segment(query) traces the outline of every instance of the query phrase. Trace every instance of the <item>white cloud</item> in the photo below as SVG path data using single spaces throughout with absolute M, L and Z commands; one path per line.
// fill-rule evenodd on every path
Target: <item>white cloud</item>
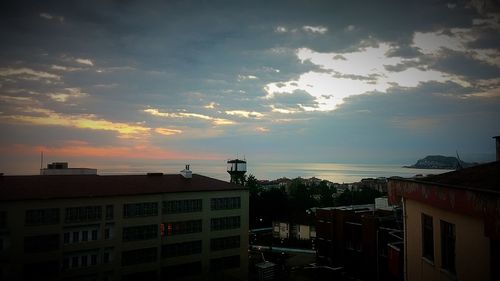
M 42 71 L 38 71 L 28 68 L 0 68 L 0 76 L 14 76 L 27 80 L 60 80 L 61 78 L 60 76 L 46 72 Z
M 272 112 L 284 114 L 289 114 L 301 112 L 302 111 L 296 110 L 298 109 L 284 108 L 278 108 L 273 105 L 270 105 L 271 109 Z
M 215 109 L 216 106 L 218 106 L 218 104 L 214 102 L 210 102 L 210 103 L 204 106 L 204 108 L 209 109 Z
M 46 19 L 50 20 L 53 19 L 53 16 L 47 13 L 40 13 L 40 17 Z
M 168 136 L 174 135 L 182 133 L 182 130 L 177 129 L 161 128 L 156 128 L 154 131 L 159 134 L 163 135 Z
M 275 32 L 280 33 L 285 33 L 287 32 L 287 28 L 282 26 L 278 26 L 275 28 Z
M 258 119 L 264 117 L 264 114 L 258 112 L 252 111 L 237 110 L 233 110 L 231 111 L 225 111 L 226 114 L 230 115 L 243 117 L 248 118 L 254 118 Z
M 397 84 L 402 87 L 417 87 L 421 82 L 435 81 L 439 82 L 452 81 L 466 87 L 470 87 L 469 83 L 457 76 L 433 70 L 426 71 L 411 67 L 399 72 L 387 71 L 386 66 L 400 64 L 411 60 L 398 57 L 390 57 L 386 54 L 391 50 L 390 44 L 382 43 L 375 47 L 369 47 L 348 53 L 321 53 L 305 48 L 299 49 L 296 54 L 302 62 L 309 61 L 327 71 L 320 72 L 312 71 L 301 74 L 298 79 L 269 83 L 263 88 L 267 92 L 266 99 L 272 100 L 276 93 L 292 93 L 298 90 L 305 91 L 315 98 L 318 107 L 298 106 L 306 111 L 326 111 L 333 110 L 343 103 L 346 97 L 375 91 L 382 92 Z M 295 113 L 287 109 L 278 109 L 273 107 L 272 111 L 282 113 Z
M 258 79 L 258 77 L 253 75 L 238 75 L 238 81 L 250 80 L 254 80 Z
M 77 58 L 74 60 L 78 63 L 86 65 L 92 66 L 95 64 L 89 59 Z
M 303 25 L 302 29 L 307 32 L 317 33 L 321 34 L 325 34 L 328 30 L 329 29 L 323 26 L 306 26 L 308 25 L 304 26 Z
M 48 20 L 52 20 L 55 19 L 60 21 L 61 22 L 65 21 L 64 20 L 64 17 L 60 16 L 55 16 L 48 13 L 40 13 L 39 16 L 44 19 Z
M 356 30 L 356 26 L 354 25 L 348 25 L 344 30 L 347 32 L 351 32 Z
M 257 132 L 266 133 L 270 131 L 268 128 L 264 127 L 256 127 L 255 129 Z
M 175 113 L 161 112 L 157 109 L 151 108 L 150 109 L 146 109 L 143 111 L 154 116 L 169 118 L 174 118 L 178 119 L 189 118 L 200 119 L 210 121 L 215 125 L 227 125 L 234 124 L 235 122 L 231 120 L 221 118 L 217 118 L 206 115 L 195 113 L 181 112 Z
M 53 65 L 52 64 L 51 69 L 56 70 L 71 72 L 76 71 L 82 70 L 82 68 L 74 67 L 70 67 L 58 65 Z
M 59 102 L 66 102 L 71 99 L 75 99 L 82 98 L 88 96 L 88 94 L 81 91 L 81 89 L 77 88 L 65 88 L 63 92 L 50 93 L 49 96 L 52 99 Z

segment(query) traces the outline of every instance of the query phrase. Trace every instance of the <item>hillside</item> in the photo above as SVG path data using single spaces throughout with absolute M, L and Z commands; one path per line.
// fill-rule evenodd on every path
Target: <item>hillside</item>
M 479 164 L 477 163 L 471 163 L 465 162 L 460 160 L 460 166 L 459 161 L 456 157 L 448 156 L 436 155 L 432 155 L 418 160 L 414 165 L 408 166 L 404 166 L 408 168 L 427 169 L 456 169 L 461 166 L 463 168 L 469 167 Z

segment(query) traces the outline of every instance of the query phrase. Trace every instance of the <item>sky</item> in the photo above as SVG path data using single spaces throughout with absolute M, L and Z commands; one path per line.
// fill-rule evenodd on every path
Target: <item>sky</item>
M 173 162 L 220 161 L 236 157 L 244 157 L 253 164 L 282 162 L 381 163 L 411 164 L 429 154 L 458 155 L 465 161 L 490 161 L 495 159 L 493 136 L 500 135 L 500 17 L 498 1 L 399 1 L 317 1 L 313 0 L 261 1 L 183 1 L 1 1 L 0 13 L 0 171 L 9 174 L 37 173 L 42 150 L 45 162 L 69 161 L 71 166 L 128 168 Z

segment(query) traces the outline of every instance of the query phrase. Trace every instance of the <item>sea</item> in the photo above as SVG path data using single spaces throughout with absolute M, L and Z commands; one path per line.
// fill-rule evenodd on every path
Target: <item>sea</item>
M 251 174 L 260 180 L 271 180 L 284 177 L 291 178 L 301 177 L 306 178 L 315 177 L 337 183 L 349 183 L 358 182 L 364 178 L 391 177 L 395 176 L 404 177 L 413 177 L 417 175 L 432 175 L 439 174 L 451 171 L 452 170 L 432 169 L 422 169 L 406 168 L 402 165 L 390 164 L 353 164 L 331 163 L 255 163 L 247 162 L 247 175 Z M 186 162 L 170 162 L 159 165 L 144 167 L 137 166 L 133 167 L 120 167 L 120 171 L 113 168 L 104 168 L 98 169 L 98 173 L 102 175 L 111 174 L 141 174 L 149 172 L 162 172 L 168 174 L 173 174 L 177 173 L 185 167 Z M 199 174 L 215 178 L 229 182 L 229 175 L 226 170 L 227 164 L 223 161 L 191 161 L 190 168 L 195 174 Z

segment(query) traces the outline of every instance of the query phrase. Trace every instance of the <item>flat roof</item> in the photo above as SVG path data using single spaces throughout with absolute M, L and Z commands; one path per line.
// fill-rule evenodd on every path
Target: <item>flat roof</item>
M 422 183 L 440 185 L 453 188 L 465 189 L 486 192 L 500 193 L 500 161 L 492 162 L 441 174 L 415 179 L 391 178 L 390 180 L 408 181 Z
M 150 194 L 188 192 L 213 191 L 246 190 L 245 187 L 216 179 L 196 174 L 192 174 L 192 178 L 185 178 L 181 175 L 177 174 L 169 175 L 54 175 L 42 176 L 38 175 L 34 176 L 0 176 L 0 201 L 34 200 L 39 199 L 52 199 L 73 198 L 96 197 L 140 195 Z

